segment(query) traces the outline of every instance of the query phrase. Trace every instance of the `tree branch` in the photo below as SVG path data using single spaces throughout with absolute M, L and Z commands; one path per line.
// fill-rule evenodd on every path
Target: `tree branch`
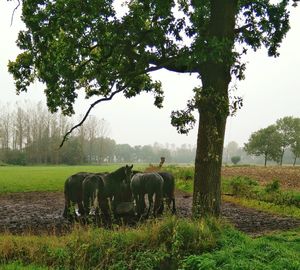
M 18 4 L 17 5 L 14 9 L 12 13 L 11 20 L 11 25 L 9 26 L 12 26 L 13 22 L 14 15 L 15 11 L 19 8 L 20 4 L 20 1 L 18 0 Z
M 112 94 L 108 97 L 105 97 L 97 100 L 93 103 L 92 103 L 84 116 L 80 122 L 74 126 L 65 134 L 61 143 L 59 147 L 60 149 L 64 144 L 68 137 L 73 131 L 74 130 L 82 125 L 85 121 L 89 115 L 94 106 L 101 102 L 106 101 L 108 101 L 112 99 L 114 95 L 124 90 L 125 86 L 121 88 L 111 93 Z

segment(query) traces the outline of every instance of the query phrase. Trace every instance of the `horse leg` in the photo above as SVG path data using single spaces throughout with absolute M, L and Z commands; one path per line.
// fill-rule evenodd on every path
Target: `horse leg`
M 154 216 L 156 216 L 160 209 L 163 209 L 163 197 L 161 192 L 156 192 L 155 195 L 154 209 L 153 212 Z
M 148 218 L 150 214 L 153 203 L 153 193 L 148 193 L 148 200 L 149 204 L 148 209 L 146 216 L 146 218 Z M 155 214 L 154 215 L 155 217 Z
M 139 196 L 136 194 L 133 195 L 135 206 L 135 211 L 138 216 L 140 214 L 139 203 Z
M 140 203 L 141 211 L 141 215 L 144 214 L 146 208 L 145 195 L 146 194 L 142 194 L 141 196 L 140 194 Z
M 108 198 L 102 198 L 99 200 L 99 204 L 101 211 L 102 219 L 105 224 L 111 224 L 111 219 L 110 215 L 109 206 Z
M 65 193 L 65 205 L 63 215 L 64 218 L 69 219 L 70 217 L 70 209 L 71 203 L 69 198 Z
M 172 214 L 176 214 L 176 208 L 175 203 L 175 199 L 173 196 L 172 200 L 173 204 L 172 210 Z
M 164 202 L 162 198 L 160 206 L 158 208 L 157 213 L 158 215 L 162 215 L 164 210 Z

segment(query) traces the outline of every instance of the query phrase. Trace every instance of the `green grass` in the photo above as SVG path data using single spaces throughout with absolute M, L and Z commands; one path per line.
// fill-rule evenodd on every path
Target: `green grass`
M 274 203 L 266 202 L 258 200 L 246 198 L 236 197 L 227 196 L 223 196 L 223 200 L 229 202 L 235 203 L 240 205 L 258 210 L 263 211 L 274 214 L 277 214 L 285 216 L 289 216 L 297 218 L 300 218 L 300 208 L 296 206 L 289 206 L 279 205 Z
M 250 185 L 237 185 L 236 190 L 237 196 L 222 196 L 223 201 L 231 202 L 247 207 L 275 214 L 300 218 L 300 208 L 298 207 L 299 199 L 299 193 L 292 191 L 280 191 L 274 193 L 270 192 L 265 192 L 263 187 L 257 186 L 252 183 L 251 179 L 245 179 L 250 182 Z M 176 181 L 176 188 L 189 193 L 193 193 L 193 181 L 185 181 L 180 179 Z M 234 193 L 231 186 L 232 181 L 236 181 L 235 177 L 234 179 L 222 179 L 222 192 L 226 194 Z M 249 197 L 252 194 L 255 198 Z M 293 203 L 290 203 L 292 197 Z M 298 204 L 294 205 L 294 201 Z M 253 189 L 254 192 L 250 191 Z
M 156 269 L 209 270 L 283 270 L 300 270 L 300 229 L 288 232 L 272 234 L 254 239 L 215 219 L 210 219 L 195 221 L 177 219 L 173 217 L 149 222 L 136 228 L 128 228 L 122 227 L 111 230 L 84 228 L 76 228 L 71 234 L 63 236 L 17 236 L 8 234 L 0 235 L 0 269 L 10 270 L 15 269 L 21 270 L 42 269 L 116 269 L 120 270 L 141 269 L 145 270 Z
M 219 221 L 214 219 L 192 221 L 170 217 L 163 220 L 154 220 L 135 228 L 120 227 L 113 230 L 98 229 L 78 227 L 71 234 L 59 237 L 57 236 L 17 236 L 8 234 L 0 235 L 0 262 L 3 265 L 13 265 L 14 263 L 21 267 L 29 265 L 30 267 L 34 266 L 64 269 L 150 269 L 178 269 L 179 262 L 187 256 L 191 254 L 200 254 L 215 249 L 218 245 L 222 229 L 227 227 Z
M 213 252 L 207 253 L 200 255 L 192 255 L 187 257 L 183 262 L 181 269 L 186 270 L 258 270 L 300 270 L 300 230 L 297 231 L 288 232 L 261 237 L 256 239 L 252 239 L 243 234 L 232 231 L 225 231 L 222 242 L 223 246 L 222 248 Z
M 106 165 L 104 166 L 24 166 L 4 166 L 0 167 L 0 193 L 20 192 L 37 191 L 62 191 L 63 189 L 64 183 L 67 177 L 75 173 L 82 171 L 93 172 L 112 171 L 121 166 L 119 165 Z

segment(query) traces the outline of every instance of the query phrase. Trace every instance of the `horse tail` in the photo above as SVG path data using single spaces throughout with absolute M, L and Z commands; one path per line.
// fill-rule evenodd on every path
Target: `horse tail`
M 69 214 L 70 203 L 69 188 L 69 178 L 67 178 L 64 184 L 64 189 L 65 205 L 64 211 L 63 213 L 63 217 L 68 218 Z

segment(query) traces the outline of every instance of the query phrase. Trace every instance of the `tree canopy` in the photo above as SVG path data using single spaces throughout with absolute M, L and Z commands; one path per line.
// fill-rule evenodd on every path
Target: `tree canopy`
M 15 60 L 9 63 L 9 71 L 13 74 L 16 84 L 17 92 L 26 91 L 29 85 L 37 79 L 44 83 L 48 107 L 53 113 L 60 108 L 64 114 L 69 115 L 74 112 L 73 105 L 79 91 L 84 91 L 87 98 L 94 96 L 102 97 L 91 107 L 102 101 L 109 100 L 116 94 L 122 92 L 125 97 L 131 98 L 144 91 L 154 93 L 154 104 L 161 108 L 163 100 L 163 91 L 161 83 L 152 79 L 151 72 L 162 69 L 183 73 L 195 73 L 199 75 L 199 86 L 194 89 L 195 97 L 187 103 L 187 108 L 172 113 L 172 124 L 176 126 L 179 132 L 186 133 L 194 126 L 195 120 L 192 111 L 196 109 L 200 113 L 195 169 L 193 212 L 195 216 L 210 213 L 218 215 L 220 211 L 220 170 L 226 120 L 227 116 L 241 106 L 242 100 L 237 98 L 229 102 L 228 86 L 233 76 L 243 80 L 245 67 L 241 57 L 250 48 L 256 50 L 263 46 L 267 48 L 269 56 L 279 56 L 278 48 L 289 28 L 289 4 L 297 1 L 281 0 L 274 4 L 268 0 L 205 0 L 201 1 L 187 0 L 131 0 L 123 3 L 123 10 L 119 9 L 120 2 L 111 0 L 23 0 L 22 19 L 26 26 L 26 30 L 19 33 L 17 44 L 23 51 Z
M 252 154 L 258 156 L 263 155 L 265 158 L 265 166 L 268 160 L 272 160 L 282 164 L 283 157 L 285 150 L 289 147 L 294 155 L 294 166 L 297 158 L 300 156 L 299 149 L 300 127 L 300 118 L 295 118 L 291 116 L 287 116 L 277 120 L 275 124 L 259 130 L 251 134 L 248 143 L 245 144 L 244 149 L 248 154 Z

